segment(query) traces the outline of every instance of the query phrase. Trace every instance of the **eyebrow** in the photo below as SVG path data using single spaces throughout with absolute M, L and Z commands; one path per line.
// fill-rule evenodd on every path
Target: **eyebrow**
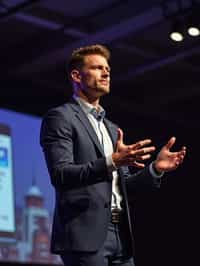
M 104 67 L 104 66 L 100 64 L 95 64 L 95 63 L 89 66 L 92 67 L 102 67 L 100 68 Z M 105 66 L 105 68 L 107 68 L 110 72 L 111 68 L 109 65 Z

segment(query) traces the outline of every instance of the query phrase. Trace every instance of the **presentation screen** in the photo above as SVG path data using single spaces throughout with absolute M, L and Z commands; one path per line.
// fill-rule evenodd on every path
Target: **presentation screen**
M 0 124 L 0 242 L 8 242 L 13 241 L 15 232 L 14 200 L 13 181 L 13 173 L 12 150 L 12 142 L 11 138 L 10 129 L 7 125 Z
M 39 142 L 39 138 L 41 122 L 40 118 L 23 114 L 8 110 L 0 109 L 0 261 L 7 261 L 27 263 L 61 264 L 60 257 L 50 254 L 50 245 L 52 217 L 54 206 L 54 191 L 51 185 L 43 154 Z

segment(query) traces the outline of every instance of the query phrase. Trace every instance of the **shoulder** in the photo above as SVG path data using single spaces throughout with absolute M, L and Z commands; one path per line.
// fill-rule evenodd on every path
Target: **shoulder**
M 50 136 L 53 137 L 63 137 L 72 132 L 73 122 L 72 109 L 70 108 L 70 104 L 67 103 L 62 105 L 49 109 L 45 115 L 44 115 L 41 123 L 40 136 L 41 143 L 43 143 L 45 138 Z
M 73 110 L 70 105 L 70 103 L 65 103 L 65 104 L 49 109 L 43 117 L 42 120 L 41 126 L 41 130 L 42 132 L 45 131 L 63 129 L 63 130 L 66 128 L 71 128 L 71 126 L 73 119 Z
M 67 103 L 60 105 L 56 107 L 52 108 L 47 111 L 43 117 L 43 121 L 50 118 L 53 119 L 63 119 L 67 120 L 72 116 L 74 112 L 73 105 L 77 105 L 75 103 L 71 102 L 67 102 Z

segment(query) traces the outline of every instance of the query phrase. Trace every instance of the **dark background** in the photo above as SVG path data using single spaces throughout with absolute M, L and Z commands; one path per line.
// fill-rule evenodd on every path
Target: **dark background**
M 186 22 L 187 13 L 193 13 L 194 1 L 160 1 L 152 0 L 128 1 L 110 0 L 36 1 L 6 0 L 0 2 L 0 32 L 1 36 L 0 49 L 0 107 L 35 115 L 41 117 L 50 108 L 65 102 L 71 96 L 71 89 L 66 77 L 65 66 L 68 57 L 74 48 L 89 44 L 100 43 L 107 45 L 111 52 L 112 82 L 111 93 L 102 100 L 102 105 L 106 108 L 108 118 L 115 122 L 124 130 L 126 140 L 130 143 L 143 138 L 151 138 L 158 149 L 173 135 L 177 137 L 177 142 L 173 150 L 179 149 L 183 145 L 187 146 L 188 152 L 183 165 L 174 172 L 165 175 L 160 191 L 137 193 L 135 201 L 135 211 L 134 215 L 136 234 L 137 261 L 139 266 L 148 265 L 160 266 L 171 265 L 196 265 L 197 251 L 198 231 L 199 223 L 197 218 L 199 209 L 198 194 L 200 135 L 199 113 L 200 87 L 200 37 L 193 38 L 186 35 L 183 43 L 173 43 L 169 38 L 169 33 L 174 17 L 180 17 Z

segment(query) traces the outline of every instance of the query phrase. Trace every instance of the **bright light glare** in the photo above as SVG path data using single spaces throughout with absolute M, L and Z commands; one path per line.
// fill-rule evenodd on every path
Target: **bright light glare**
M 179 32 L 172 32 L 170 35 L 170 37 L 173 41 L 178 42 L 184 41 L 183 40 L 183 35 Z
M 200 35 L 200 29 L 196 27 L 190 27 L 188 30 L 188 34 L 191 36 L 195 37 Z

